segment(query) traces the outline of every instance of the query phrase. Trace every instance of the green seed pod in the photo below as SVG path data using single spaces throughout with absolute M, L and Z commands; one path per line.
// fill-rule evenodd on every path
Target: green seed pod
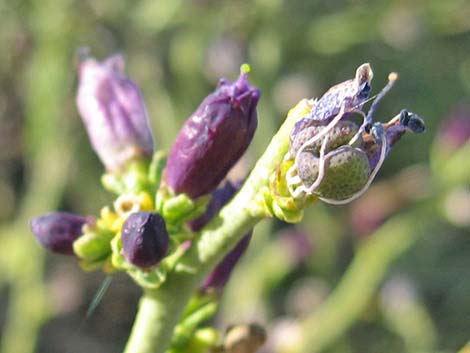
M 329 153 L 325 157 L 325 174 L 323 179 L 315 192 L 318 196 L 329 199 L 340 200 L 347 199 L 363 188 L 368 181 L 370 170 L 369 163 L 366 154 L 359 149 L 348 146 L 343 146 Z M 305 186 L 308 187 L 312 185 L 317 178 L 319 171 L 319 164 L 320 160 L 311 152 L 302 152 L 299 157 L 298 174 Z
M 327 143 L 326 152 L 328 152 L 338 147 L 348 143 L 358 131 L 358 126 L 354 122 L 347 120 L 338 122 L 328 134 L 329 139 Z M 327 126 L 319 122 L 315 122 L 314 125 L 308 127 L 298 132 L 291 144 L 290 151 L 291 155 L 295 156 L 301 147 L 303 145 L 310 139 L 320 133 Z M 305 146 L 303 151 L 311 151 L 317 156 L 319 156 L 321 146 L 324 139 L 324 137 L 307 146 Z

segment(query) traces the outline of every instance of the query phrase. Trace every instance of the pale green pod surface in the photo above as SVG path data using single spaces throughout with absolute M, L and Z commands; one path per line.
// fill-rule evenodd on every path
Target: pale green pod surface
M 331 131 L 327 134 L 329 139 L 327 143 L 326 150 L 328 152 L 341 146 L 349 143 L 349 142 L 358 131 L 358 126 L 354 122 L 347 120 L 343 120 L 333 127 Z M 314 124 L 298 132 L 292 142 L 290 152 L 292 156 L 296 155 L 299 150 L 308 140 L 317 135 L 324 129 L 327 127 L 323 123 L 322 126 L 320 122 L 313 122 Z M 317 156 L 319 156 L 322 143 L 325 138 L 322 138 L 304 147 L 304 151 L 311 151 Z
M 325 157 L 325 175 L 319 186 L 314 193 L 325 198 L 337 200 L 343 200 L 349 198 L 364 187 L 368 180 L 370 172 L 369 162 L 365 153 L 359 149 L 348 146 L 343 146 L 329 153 Z M 307 187 L 311 186 L 315 181 L 318 175 L 319 161 L 311 152 L 303 152 L 299 157 L 298 173 L 304 184 Z

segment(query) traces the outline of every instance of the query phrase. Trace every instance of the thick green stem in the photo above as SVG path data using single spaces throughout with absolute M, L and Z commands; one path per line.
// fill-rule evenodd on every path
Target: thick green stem
M 125 353 L 154 353 L 165 352 L 170 343 L 173 334 L 173 330 L 177 323 L 184 309 L 182 303 L 186 303 L 191 296 L 191 292 L 185 288 L 179 286 L 173 287 L 167 285 L 156 291 L 146 292 L 141 298 L 138 311 L 133 328 L 125 349 Z
M 188 252 L 182 258 L 175 272 L 169 274 L 165 283 L 156 291 L 143 297 L 125 353 L 161 353 L 165 352 L 171 340 L 174 328 L 191 296 L 203 279 L 210 271 L 236 244 L 240 239 L 262 219 L 268 216 L 261 206 L 257 207 L 261 189 L 267 186 L 269 177 L 281 162 L 289 148 L 289 137 L 295 123 L 299 117 L 299 113 L 309 109 L 307 100 L 302 100 L 289 114 L 286 120 L 272 140 L 240 191 L 234 198 L 203 230 Z

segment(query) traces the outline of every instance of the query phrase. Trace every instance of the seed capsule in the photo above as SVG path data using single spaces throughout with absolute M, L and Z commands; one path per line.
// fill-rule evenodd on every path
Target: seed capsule
M 361 150 L 347 146 L 343 146 L 330 153 L 325 157 L 325 174 L 323 179 L 315 191 L 319 196 L 329 199 L 342 200 L 348 198 L 363 188 L 367 181 L 370 173 L 369 163 L 366 154 Z M 299 158 L 298 174 L 305 186 L 310 187 L 316 180 L 318 175 L 320 160 L 314 156 L 312 152 L 303 152 Z
M 326 152 L 348 143 L 358 131 L 358 126 L 353 122 L 348 120 L 344 120 L 337 123 L 328 134 L 329 138 L 326 148 Z M 326 128 L 325 123 L 313 122 L 310 126 L 298 132 L 291 144 L 290 151 L 291 155 L 295 156 L 299 150 L 306 142 Z M 322 143 L 324 139 L 323 138 L 304 148 L 304 151 L 310 151 L 319 156 Z

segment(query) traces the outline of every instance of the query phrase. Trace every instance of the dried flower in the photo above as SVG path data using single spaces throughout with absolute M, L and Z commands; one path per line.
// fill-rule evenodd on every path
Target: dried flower
M 343 113 L 340 118 L 347 116 L 345 114 L 361 110 L 363 104 L 369 96 L 371 88 L 371 81 L 373 77 L 373 72 L 369 63 L 365 63 L 357 68 L 354 78 L 338 84 L 330 88 L 321 98 L 313 101 L 313 107 L 309 114 L 301 119 L 296 123 L 291 135 L 291 143 L 298 133 L 313 123 L 318 121 L 322 122 L 329 121 L 340 113 L 343 108 Z
M 373 76 L 372 70 L 369 64 L 363 64 L 357 69 L 355 78 L 336 85 L 326 92 L 320 99 L 311 101 L 312 108 L 308 114 L 297 121 L 291 134 L 290 149 L 285 159 L 294 159 L 294 163 L 286 173 L 287 188 L 294 199 L 304 199 L 310 195 L 316 195 L 323 201 L 333 204 L 343 204 L 354 200 L 365 192 L 375 177 L 390 149 L 407 130 L 418 134 L 425 130 L 424 121 L 416 115 L 404 110 L 386 124 L 373 123 L 373 114 L 378 103 L 392 88 L 398 77 L 397 73 L 391 73 L 388 78 L 389 82 L 376 97 L 367 115 L 361 109 L 369 95 L 371 87 L 370 82 Z M 364 118 L 360 126 L 351 121 L 346 120 L 351 113 L 358 113 Z
M 124 61 L 121 55 L 114 55 L 101 62 L 88 57 L 81 61 L 79 65 L 79 84 L 77 98 L 77 105 L 88 133 L 93 148 L 108 171 L 115 172 L 120 170 L 131 160 L 144 156 L 152 156 L 154 144 L 146 108 L 140 90 L 136 84 L 124 75 Z
M 52 212 L 45 215 L 37 217 L 31 220 L 30 225 L 30 229 L 40 243 L 45 247 L 54 252 L 69 255 L 73 255 L 73 243 L 82 233 L 82 228 L 87 222 L 87 218 L 85 217 L 70 213 L 64 212 Z
M 167 253 L 169 244 L 169 238 L 164 219 L 158 213 L 144 212 L 137 212 L 130 215 L 125 222 L 121 230 L 122 240 L 122 246 L 124 255 L 129 262 L 139 268 L 147 268 L 156 265 L 164 258 Z
M 242 72 L 237 81 L 233 83 L 221 78 L 215 91 L 205 98 L 198 108 L 185 123 L 179 133 L 169 155 L 164 175 L 165 182 L 176 194 L 185 193 L 193 198 L 209 193 L 217 187 L 229 170 L 243 154 L 252 140 L 257 124 L 257 117 L 256 108 L 260 95 L 260 91 L 249 84 L 246 72 Z

